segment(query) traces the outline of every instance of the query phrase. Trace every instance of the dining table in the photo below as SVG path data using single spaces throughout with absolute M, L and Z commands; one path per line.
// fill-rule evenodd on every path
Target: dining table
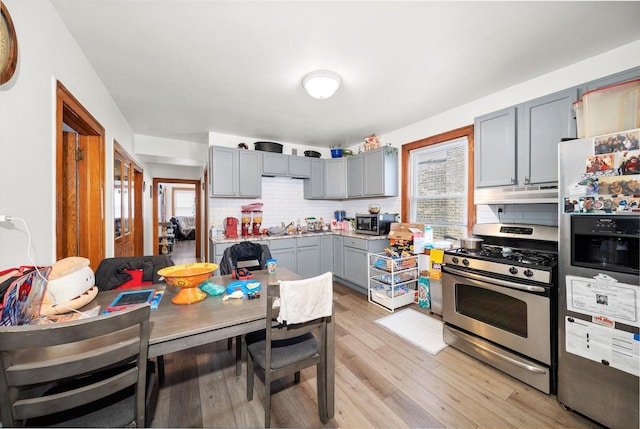
M 164 293 L 156 309 L 152 309 L 150 316 L 150 332 L 148 356 L 152 358 L 202 345 L 243 335 L 266 328 L 266 289 L 269 284 L 276 284 L 280 280 L 299 280 L 300 276 L 286 268 L 278 267 L 277 272 L 270 274 L 265 270 L 252 271 L 253 281 L 261 284 L 261 297 L 248 300 L 246 295 L 241 299 L 224 299 L 224 294 L 216 296 L 211 295 L 201 301 L 189 304 L 174 304 L 171 299 L 179 292 L 179 288 L 163 283 L 126 289 L 126 291 L 153 289 Z M 325 402 L 327 409 L 321 412 L 331 419 L 334 414 L 335 382 L 335 322 L 333 314 L 327 325 L 326 369 L 327 389 L 327 397 Z M 123 290 L 114 289 L 107 291 L 100 291 L 92 302 L 83 307 L 80 311 L 89 311 L 97 306 L 105 309 Z M 216 285 L 226 286 L 236 280 L 230 275 L 212 276 L 208 281 Z

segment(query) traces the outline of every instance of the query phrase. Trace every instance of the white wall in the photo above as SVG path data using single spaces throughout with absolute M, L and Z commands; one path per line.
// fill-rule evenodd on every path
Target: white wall
M 55 80 L 61 81 L 66 87 L 106 130 L 106 165 L 113 166 L 113 139 L 117 140 L 129 153 L 133 153 L 133 134 L 129 125 L 48 0 L 3 0 L 10 12 L 16 29 L 19 51 L 18 67 L 12 79 L 0 87 L 0 214 L 21 218 L 27 223 L 31 236 L 32 247 L 31 254 L 37 264 L 49 264 L 55 261 L 55 114 Z M 28 237 L 22 224 L 16 221 L 9 223 L 0 223 L 0 268 L 30 264 L 27 252 Z M 113 237 L 113 215 L 110 203 L 105 206 L 106 237 Z M 106 167 L 107 179 L 105 201 L 112 201 L 113 177 L 109 173 L 113 168 Z M 107 254 L 113 254 L 113 241 L 107 239 Z
M 202 175 L 201 168 L 152 165 L 153 161 L 137 156 L 137 140 L 144 156 L 153 151 L 146 145 L 151 143 L 143 136 L 134 136 L 129 125 L 48 0 L 3 0 L 12 15 L 19 43 L 19 63 L 14 77 L 0 88 L 0 214 L 24 219 L 29 227 L 32 243 L 31 253 L 37 264 L 52 264 L 55 258 L 55 81 L 60 80 L 106 130 L 106 175 L 105 214 L 106 256 L 113 255 L 113 237 L 112 188 L 113 138 L 144 167 L 147 187 L 155 177 L 200 179 Z M 580 83 L 640 65 L 640 40 L 588 60 L 524 83 L 393 132 L 379 137 L 399 148 L 403 144 L 472 123 L 475 116 L 486 113 Z M 275 192 L 266 189 L 262 199 L 265 204 L 265 224 L 312 216 L 330 217 L 334 209 L 345 209 L 349 214 L 366 210 L 368 201 L 318 202 L 304 200 L 298 184 L 283 191 L 281 181 L 290 179 L 266 179 L 262 184 Z M 27 251 L 28 238 L 22 223 L 16 222 L 0 223 L 0 268 L 31 263 Z M 220 201 L 211 199 L 211 219 L 220 219 L 244 203 L 241 199 Z M 210 133 L 209 144 L 234 146 L 243 141 L 249 144 L 260 139 Z M 400 207 L 398 198 L 379 201 L 384 211 L 391 212 Z M 150 250 L 151 228 L 147 220 L 145 231 L 145 252 Z M 285 143 L 285 153 L 290 153 L 295 147 L 300 155 L 306 149 L 319 150 Z M 145 199 L 145 219 L 151 219 L 150 199 Z M 320 149 L 324 158 L 329 156 L 329 149 Z

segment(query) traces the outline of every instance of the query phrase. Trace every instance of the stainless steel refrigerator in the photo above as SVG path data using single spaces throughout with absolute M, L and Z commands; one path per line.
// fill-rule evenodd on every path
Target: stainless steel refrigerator
M 640 204 L 637 187 L 639 176 L 627 168 L 640 153 L 621 150 L 620 142 L 640 134 L 640 129 L 608 139 L 592 138 L 561 142 L 559 148 L 559 255 L 558 364 L 557 397 L 560 403 L 610 428 L 639 428 L 640 305 L 639 253 L 640 214 L 635 210 Z

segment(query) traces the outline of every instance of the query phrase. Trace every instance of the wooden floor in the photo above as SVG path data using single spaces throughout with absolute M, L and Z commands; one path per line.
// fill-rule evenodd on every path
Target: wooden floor
M 445 348 L 434 357 L 376 324 L 375 320 L 389 313 L 367 302 L 366 296 L 334 282 L 336 328 L 335 417 L 323 425 L 318 417 L 315 370 L 303 370 L 301 384 L 294 384 L 292 379 L 284 379 L 274 383 L 271 420 L 272 427 L 389 428 L 478 428 L 598 428 L 597 424 L 562 408 L 554 396 L 546 395 L 450 347 Z M 246 368 L 244 363 L 241 377 L 235 376 L 235 354 L 228 350 L 226 340 L 165 356 L 166 381 L 161 388 L 152 427 L 263 427 L 262 382 L 256 381 L 253 401 L 246 400 Z
M 172 259 L 176 265 L 188 263 L 192 263 L 197 262 L 195 258 L 195 240 L 181 240 L 175 242 L 171 256 Z

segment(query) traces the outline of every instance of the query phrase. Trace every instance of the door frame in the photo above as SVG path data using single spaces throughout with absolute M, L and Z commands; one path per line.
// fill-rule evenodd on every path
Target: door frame
M 105 129 L 82 105 L 61 82 L 57 80 L 56 93 L 56 241 L 56 260 L 69 256 L 81 256 L 89 259 L 91 268 L 95 271 L 105 256 L 105 201 Z M 74 197 L 72 202 L 63 197 L 67 194 L 64 179 L 64 160 L 65 152 L 63 146 L 65 124 L 73 129 L 77 134 L 80 148 L 84 151 L 84 166 L 78 169 L 77 185 L 79 193 Z M 79 204 L 77 222 L 69 222 L 64 215 L 66 205 L 75 204 Z M 76 234 L 79 246 L 76 250 L 70 251 L 64 238 L 69 233 Z
M 195 242 L 195 257 L 197 261 L 202 261 L 202 253 L 201 249 L 202 245 L 202 240 L 204 228 L 201 218 L 201 196 L 202 182 L 199 180 L 181 179 L 161 178 L 153 178 L 153 217 L 153 254 L 155 255 L 160 254 L 158 243 L 158 186 L 160 183 L 175 184 L 191 184 L 195 186 L 195 223 L 196 227 Z

